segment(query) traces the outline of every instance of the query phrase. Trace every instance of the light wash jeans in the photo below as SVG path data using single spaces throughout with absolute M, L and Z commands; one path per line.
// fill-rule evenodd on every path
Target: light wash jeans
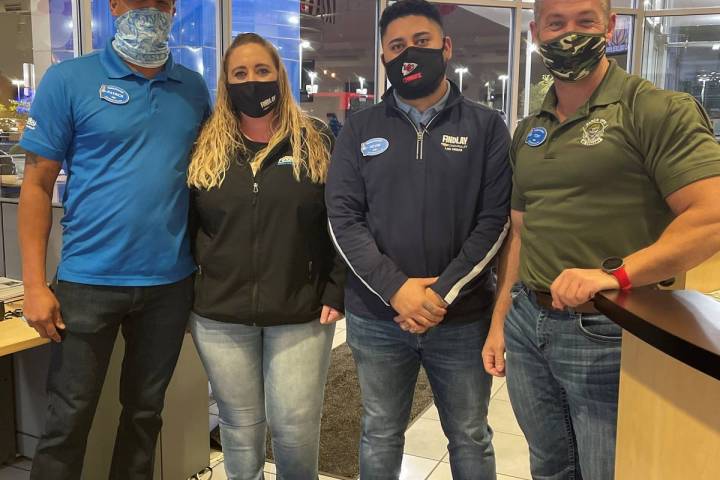
M 266 430 L 269 425 L 278 479 L 285 480 L 317 480 L 320 427 L 324 391 L 335 325 L 321 325 L 318 320 L 303 324 L 275 326 L 263 328 L 215 321 L 193 314 L 190 319 L 192 335 L 208 375 L 219 410 L 220 430 L 225 460 L 224 464 L 228 480 L 262 480 L 265 457 Z
M 551 480 L 613 480 L 614 471 L 615 445 L 621 345 L 621 328 L 603 315 L 592 315 L 547 310 L 538 306 L 533 293 L 521 283 L 513 287 L 513 304 L 505 323 L 505 336 L 507 355 L 507 385 L 513 409 L 529 444 L 531 472 L 534 479 Z

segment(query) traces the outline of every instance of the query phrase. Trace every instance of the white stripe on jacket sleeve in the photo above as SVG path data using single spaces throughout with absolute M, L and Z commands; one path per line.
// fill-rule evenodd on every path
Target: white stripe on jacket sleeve
M 334 233 L 330 220 L 328 218 L 328 224 L 331 237 L 336 249 L 340 254 L 346 263 L 352 271 L 360 280 L 366 287 L 366 288 L 379 297 L 385 306 L 390 306 L 383 298 L 380 294 L 370 287 L 370 285 L 358 274 L 345 254 L 339 244 Z
M 480 274 L 484 269 L 492 260 L 496 256 L 504 241 L 508 233 L 510 226 L 510 220 L 508 220 L 504 226 L 498 239 L 482 260 L 466 275 L 457 282 L 450 290 L 444 299 L 447 304 L 451 304 L 457 297 L 464 286 Z

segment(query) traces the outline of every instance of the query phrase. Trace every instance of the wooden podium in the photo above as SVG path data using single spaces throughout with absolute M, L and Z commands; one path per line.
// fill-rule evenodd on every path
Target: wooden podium
M 622 350 L 615 480 L 720 480 L 720 302 L 698 292 L 639 289 L 626 293 L 608 292 L 595 299 L 596 307 L 624 329 Z

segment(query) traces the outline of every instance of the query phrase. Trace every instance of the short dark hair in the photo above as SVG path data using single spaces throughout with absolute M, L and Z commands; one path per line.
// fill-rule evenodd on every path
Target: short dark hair
M 385 9 L 383 12 L 379 24 L 382 39 L 385 35 L 386 31 L 389 24 L 398 19 L 403 17 L 416 15 L 425 17 L 434 22 L 444 31 L 443 21 L 437 7 L 431 3 L 425 0 L 400 0 Z

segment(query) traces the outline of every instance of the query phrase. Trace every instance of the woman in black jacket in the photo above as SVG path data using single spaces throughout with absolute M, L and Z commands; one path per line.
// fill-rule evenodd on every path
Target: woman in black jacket
M 276 49 L 260 36 L 251 33 L 239 35 L 225 54 L 215 110 L 201 133 L 189 170 L 189 183 L 193 190 L 193 246 L 198 269 L 191 329 L 219 407 L 221 436 L 228 479 L 261 479 L 265 458 L 266 425 L 270 428 L 278 475 L 285 479 L 317 479 L 320 418 L 335 321 L 341 318 L 345 264 L 336 254 L 328 234 L 324 190 L 333 135 L 325 125 L 302 112 L 293 99 L 288 77 Z

